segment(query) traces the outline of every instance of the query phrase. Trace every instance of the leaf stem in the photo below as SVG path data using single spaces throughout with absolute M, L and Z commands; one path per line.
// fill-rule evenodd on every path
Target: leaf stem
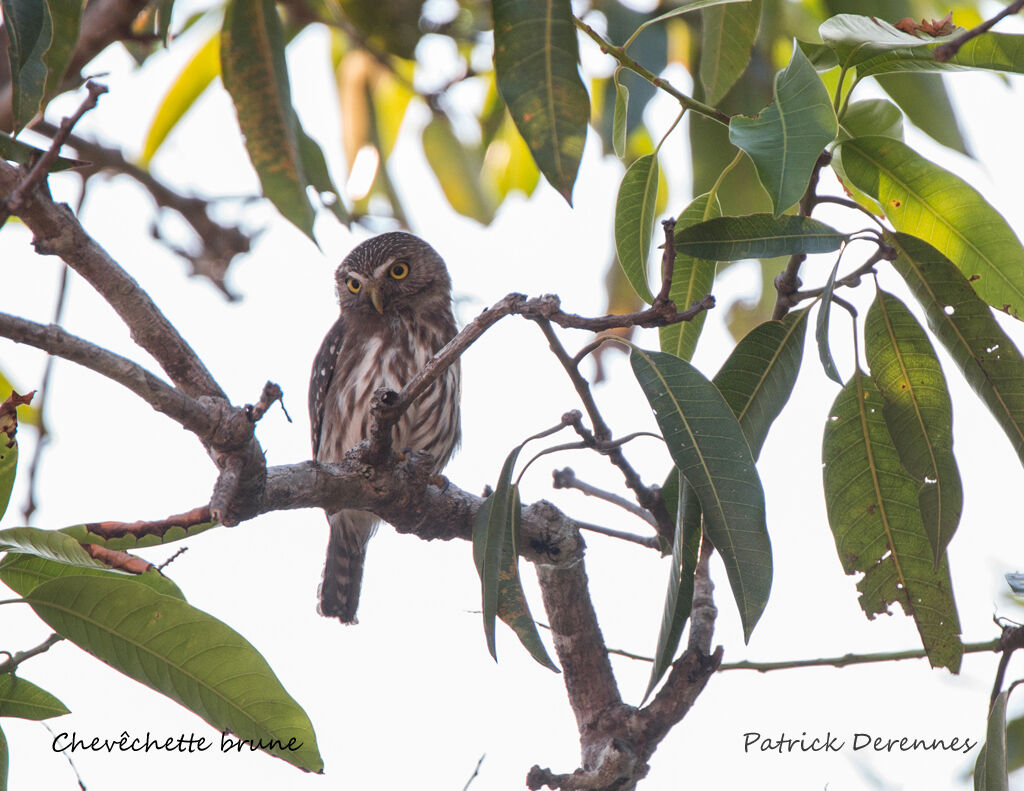
M 738 150 L 732 161 L 724 168 L 709 192 L 709 199 L 705 207 L 703 218 L 704 222 L 710 219 L 709 214 L 710 208 L 715 202 L 717 198 L 717 193 L 726 177 L 740 162 L 745 154 L 742 150 Z
M 573 16 L 573 20 L 576 27 L 597 43 L 601 51 L 611 56 L 623 66 L 672 96 L 684 107 L 725 125 L 729 124 L 730 116 L 681 92 L 665 80 L 659 77 L 625 53 L 625 47 L 619 47 L 606 40 L 589 25 L 577 17 Z

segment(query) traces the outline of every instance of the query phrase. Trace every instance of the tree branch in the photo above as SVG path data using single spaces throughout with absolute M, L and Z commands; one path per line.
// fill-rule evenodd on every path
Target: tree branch
M 937 47 L 933 54 L 936 61 L 946 62 L 956 55 L 964 44 L 989 30 L 997 23 L 1005 17 L 1018 13 L 1024 6 L 1024 0 L 1015 0 L 990 19 L 986 20 L 974 28 L 970 29 L 951 41 Z
M 0 675 L 14 672 L 19 665 L 26 660 L 43 653 L 47 651 L 54 645 L 65 638 L 55 633 L 53 633 L 42 643 L 32 648 L 9 655 L 8 659 L 0 663 Z
M 561 470 L 553 470 L 553 489 L 575 489 L 586 495 L 595 497 L 616 505 L 634 515 L 639 517 L 652 526 L 656 526 L 656 522 L 650 512 L 634 503 L 614 493 L 600 489 L 578 479 L 571 468 L 566 467 Z

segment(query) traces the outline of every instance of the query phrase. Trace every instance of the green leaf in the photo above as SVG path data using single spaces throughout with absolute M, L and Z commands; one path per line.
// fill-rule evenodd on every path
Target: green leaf
M 318 143 L 300 126 L 297 130 L 299 139 L 299 150 L 302 167 L 310 185 L 315 189 L 321 204 L 330 210 L 342 224 L 348 227 L 351 223 L 351 218 L 346 209 L 339 190 L 332 178 L 328 169 L 325 157 Z
M 474 219 L 486 226 L 494 220 L 495 207 L 491 198 L 483 191 L 480 176 L 480 161 L 474 161 L 466 147 L 455 134 L 447 115 L 436 113 L 422 131 L 422 143 L 425 156 L 452 208 L 461 215 Z
M 715 218 L 677 230 L 674 236 L 676 252 L 710 260 L 731 261 L 752 258 L 763 258 L 802 253 L 811 254 L 836 251 L 846 240 L 848 236 L 817 220 L 793 215 L 774 217 L 770 214 L 754 214 L 737 217 L 733 216 Z
M 754 457 L 758 456 L 771 426 L 790 397 L 797 377 L 802 359 L 809 308 L 787 314 L 783 320 L 763 322 L 740 340 L 712 381 L 721 393 L 735 415 Z
M 879 201 L 896 230 L 914 235 L 928 242 L 954 262 L 971 279 L 976 292 L 988 303 L 1018 318 L 1024 307 L 1024 247 L 1005 220 L 974 188 L 958 177 L 922 157 L 900 141 L 882 137 L 867 137 L 843 142 L 840 147 L 842 162 L 848 176 L 856 186 Z
M 234 103 L 249 156 L 259 177 L 264 196 L 270 200 L 282 215 L 313 240 L 314 212 L 306 192 L 307 182 L 301 163 L 298 123 L 291 101 L 281 25 L 273 0 L 254 2 L 232 0 L 227 5 L 220 43 L 222 80 Z
M 215 521 L 195 522 L 196 517 L 191 512 L 173 516 L 158 522 L 148 522 L 142 535 L 135 535 L 135 529 L 138 523 L 103 522 L 97 523 L 88 523 L 62 528 L 59 532 L 70 536 L 79 542 L 100 545 L 113 550 L 125 550 L 138 549 L 171 543 L 195 536 L 220 525 Z M 100 530 L 113 537 L 106 537 L 95 531 Z
M 919 486 L 918 499 L 926 534 L 932 546 L 935 563 L 939 563 L 959 523 L 963 502 L 961 480 L 953 453 L 952 406 L 942 370 L 933 348 L 924 331 L 910 312 L 896 297 L 879 289 L 865 322 L 866 356 L 871 374 L 885 401 L 883 415 L 903 466 L 916 480 Z
M 772 200 L 776 217 L 798 202 L 806 189 L 815 165 L 826 146 L 834 140 L 838 129 L 836 117 L 828 92 L 802 50 L 794 45 L 790 64 L 776 75 L 774 100 L 755 119 L 735 114 L 729 124 L 730 141 L 745 152 L 754 162 L 759 178 Z
M 652 19 L 645 23 L 645 27 L 649 25 L 661 22 L 671 18 L 697 10 L 725 4 L 743 2 L 749 2 L 752 0 L 685 0 L 676 7 Z
M 858 78 L 892 72 L 987 70 L 1015 73 L 1024 73 L 1024 36 L 990 32 L 966 41 L 949 61 L 938 61 L 933 53 L 942 43 L 926 42 L 918 46 L 893 50 L 877 55 L 857 66 Z
M 677 492 L 683 492 L 683 497 L 677 497 L 678 506 L 669 579 L 660 630 L 649 682 L 644 697 L 645 701 L 673 662 L 685 624 L 691 612 L 694 584 L 694 575 L 699 556 L 702 537 L 699 504 L 693 489 L 686 489 L 681 473 L 674 471 L 677 482 Z
M 24 597 L 38 585 L 53 579 L 75 576 L 86 576 L 134 581 L 147 586 L 158 593 L 174 597 L 184 601 L 185 597 L 174 582 L 155 569 L 139 575 L 132 575 L 112 569 L 86 568 L 74 565 L 70 565 L 31 554 L 9 553 L 0 563 L 0 579 L 14 591 Z
M 889 612 L 889 604 L 899 602 L 905 614 L 913 617 L 931 665 L 958 672 L 963 650 L 948 564 L 944 555 L 937 569 L 917 504 L 919 484 L 904 470 L 883 418 L 884 400 L 872 380 L 857 368 L 834 402 L 823 435 L 824 492 L 828 517 L 841 563 L 847 574 L 864 573 L 858 584 L 861 606 L 868 617 Z
M 1008 771 L 1007 766 L 1006 710 L 1010 690 L 1003 690 L 997 696 L 990 710 L 987 722 L 986 742 L 980 750 L 975 766 L 975 788 L 985 791 L 1009 791 Z
M 40 618 L 57 632 L 117 670 L 182 704 L 216 728 L 255 743 L 267 752 L 305 770 L 321 772 L 323 766 L 309 718 L 285 690 L 261 654 L 239 634 L 215 618 L 175 598 L 161 595 L 134 581 L 83 577 L 69 577 L 40 584 L 25 597 Z
M 473 533 L 473 556 L 481 582 L 485 638 L 492 657 L 496 660 L 495 631 L 495 620 L 498 616 L 513 629 L 524 646 L 538 663 L 558 672 L 543 646 L 523 592 L 518 571 L 518 538 L 521 510 L 517 486 L 511 483 L 514 465 L 525 442 L 512 450 L 506 459 L 493 493 L 486 498 L 475 518 Z
M 627 87 L 619 82 L 619 75 L 621 67 L 615 70 L 613 77 L 615 92 L 615 100 L 613 112 L 612 141 L 615 155 L 621 159 L 625 157 L 626 152 L 627 118 L 629 91 Z
M 22 678 L 17 677 L 12 673 L 0 675 L 0 717 L 13 717 L 30 720 L 43 720 L 71 713 L 61 701 L 46 691 Z
M 636 377 L 651 405 L 671 456 L 680 472 L 697 493 L 710 539 L 723 558 L 744 628 L 744 636 L 747 641 L 768 600 L 772 574 L 771 549 L 765 522 L 764 495 L 751 452 L 735 415 L 717 388 L 688 363 L 667 353 L 646 351 L 634 347 L 629 358 Z
M 850 103 L 840 120 L 840 139 L 845 139 L 869 136 L 878 136 L 891 137 L 898 140 L 903 140 L 903 114 L 896 105 L 886 99 L 870 99 Z
M 898 256 L 892 263 L 925 311 L 929 327 L 947 349 L 971 387 L 992 413 L 1011 443 L 1020 460 L 1024 464 L 1024 357 L 996 321 L 987 305 L 978 297 L 971 284 L 951 261 L 926 242 L 904 233 L 885 233 L 885 241 L 897 250 Z
M 856 67 L 880 54 L 923 47 L 930 42 L 942 43 L 953 39 L 960 31 L 946 36 L 923 38 L 903 31 L 879 18 L 853 14 L 836 14 L 819 25 L 819 33 L 824 43 L 833 49 L 841 66 L 847 69 Z M 858 67 L 858 77 L 862 73 Z
M 8 53 L 11 70 L 12 105 L 15 133 L 28 124 L 39 111 L 43 98 L 47 72 L 43 58 L 52 38 L 52 22 L 47 4 L 36 0 L 0 0 L 0 8 L 3 12 L 4 25 L 9 37 Z
M 46 73 L 43 98 L 47 99 L 59 93 L 60 86 L 78 41 L 79 29 L 83 3 L 76 0 L 46 0 L 52 31 L 48 47 L 42 59 L 46 69 Z
M 4 515 L 8 507 L 16 475 L 18 456 L 17 432 L 18 428 L 18 408 L 29 404 L 35 391 L 30 392 L 26 395 L 19 395 L 12 387 L 10 394 L 0 403 L 0 519 Z
M 707 8 L 702 15 L 701 52 L 700 56 L 699 73 L 706 101 L 714 106 L 722 99 L 747 68 L 760 25 L 762 0 L 751 0 L 751 2 L 723 5 Z
M 0 158 L 23 165 L 30 166 L 40 156 L 44 153 L 42 150 L 11 137 L 0 130 Z M 59 156 L 49 167 L 49 172 L 56 172 L 89 164 L 83 161 Z
M 0 729 L 0 791 L 7 791 L 8 785 L 9 763 L 9 750 L 5 735 Z
M 74 538 L 62 532 L 31 527 L 18 527 L 0 531 L 0 551 L 31 555 L 49 559 L 64 564 L 78 567 L 107 569 L 106 565 L 90 556 Z
M 589 98 L 578 72 L 578 44 L 569 0 L 495 0 L 492 5 L 494 25 L 494 59 L 498 88 L 520 133 L 529 147 L 540 170 L 552 185 L 572 205 L 572 191 L 582 154 L 590 113 Z
M 176 77 L 158 107 L 145 138 L 139 164 L 146 168 L 166 138 L 220 72 L 220 33 L 214 33 L 197 51 Z
M 637 294 L 648 303 L 652 303 L 654 299 L 648 284 L 647 268 L 654 226 L 658 188 L 659 170 L 656 154 L 649 154 L 638 158 L 626 171 L 619 188 L 616 201 L 614 226 L 616 251 L 620 265 Z
M 843 382 L 837 370 L 829 345 L 829 327 L 832 304 L 832 296 L 836 278 L 841 259 L 840 258 L 832 269 L 822 292 L 816 327 L 815 335 L 821 362 L 826 375 L 838 384 L 843 385 Z
M 679 310 L 685 310 L 694 302 L 711 293 L 717 265 L 716 261 L 697 258 L 677 253 L 674 260 L 672 281 L 669 296 Z M 689 322 L 680 322 L 659 328 L 660 349 L 688 361 L 692 358 L 707 315 L 706 311 L 698 314 Z M 721 208 L 717 199 L 711 202 L 711 195 L 706 193 L 695 198 L 677 218 L 676 231 L 707 219 L 720 216 Z

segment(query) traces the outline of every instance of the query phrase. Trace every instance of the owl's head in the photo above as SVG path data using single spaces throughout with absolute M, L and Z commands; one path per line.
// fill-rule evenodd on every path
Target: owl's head
M 415 235 L 404 232 L 389 232 L 366 240 L 353 249 L 342 262 L 335 274 L 340 306 L 343 313 L 371 319 L 375 316 L 391 317 L 407 313 L 449 309 L 451 294 L 451 281 L 442 258 L 432 247 Z

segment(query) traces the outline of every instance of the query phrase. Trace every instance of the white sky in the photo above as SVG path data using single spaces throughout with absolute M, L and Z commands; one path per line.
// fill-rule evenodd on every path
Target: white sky
M 327 529 L 321 512 L 277 513 L 201 536 L 168 570 L 192 603 L 228 623 L 255 644 L 314 723 L 327 774 L 317 778 L 265 755 L 74 754 L 75 763 L 89 789 L 177 789 L 229 783 L 253 789 L 461 789 L 485 752 L 473 790 L 519 788 L 533 763 L 566 772 L 578 766 L 578 740 L 560 677 L 535 665 L 508 630 L 500 626 L 497 666 L 486 652 L 478 615 L 479 585 L 467 542 L 429 543 L 382 528 L 371 545 L 357 628 L 344 628 L 314 613 Z M 654 756 L 644 789 L 764 787 L 859 789 L 882 777 L 883 788 L 953 788 L 976 756 L 920 753 L 743 754 L 743 734 L 872 736 L 981 739 L 996 656 L 973 655 L 956 678 L 916 661 L 856 668 L 719 675 Z M 245 300 L 231 306 L 206 282 L 185 280 L 182 265 L 148 237 L 151 202 L 125 179 L 94 188 L 84 212 L 85 227 L 142 284 L 203 358 L 235 403 L 253 402 L 267 378 L 282 384 L 293 425 L 275 407 L 257 430 L 271 465 L 309 458 L 305 395 L 311 359 L 335 314 L 331 270 L 358 239 L 325 216 L 317 224 L 325 256 L 267 207 L 247 211 L 247 222 L 266 229 L 252 255 L 235 264 L 230 282 Z M 856 601 L 855 580 L 842 574 L 825 517 L 821 490 L 820 431 L 838 388 L 822 374 L 811 336 L 796 392 L 771 434 L 760 459 L 776 568 L 772 600 L 747 647 L 722 573 L 716 568 L 720 615 L 714 643 L 725 645 L 726 661 L 786 659 L 915 648 L 920 644 L 913 622 L 900 614 L 867 622 Z M 593 315 L 603 311 L 603 277 L 610 256 L 612 206 L 622 168 L 589 140 L 572 210 L 544 184 L 530 202 L 511 198 L 490 229 L 451 215 L 418 150 L 423 108 L 411 113 L 392 164 L 415 229 L 442 252 L 451 270 L 463 323 L 510 291 L 560 294 L 567 310 Z M 216 473 L 195 439 L 112 383 L 70 364 L 57 366 L 49 408 L 54 441 L 45 456 L 35 525 L 52 528 L 92 520 L 157 518 L 207 502 Z M 1021 467 L 998 427 L 950 363 L 956 446 L 966 493 L 963 521 L 949 552 L 965 641 L 996 637 L 992 614 L 1021 615 L 1006 599 L 1002 575 L 1023 565 L 1020 526 Z M 445 472 L 459 487 L 478 492 L 494 481 L 507 450 L 578 404 L 537 328 L 511 317 L 488 332 L 464 357 L 463 448 Z M 73 712 L 50 726 L 89 737 L 218 735 L 195 715 L 64 643 L 23 665 L 21 675 L 57 695 Z M 1024 228 L 1019 149 L 1020 95 L 990 76 L 956 75 L 949 80 L 979 162 L 949 154 L 912 133 L 910 141 L 981 189 L 1017 229 Z M 646 549 L 589 535 L 587 562 L 598 614 L 609 646 L 650 654 L 660 621 L 668 562 Z M 215 87 L 153 162 L 158 174 L 185 189 L 247 195 L 258 186 L 241 148 L 229 100 Z M 128 74 L 128 56 L 111 52 L 95 65 L 112 89 L 80 127 L 136 151 L 167 82 L 199 42 L 189 35 L 170 54 L 155 56 L 141 80 Z M 56 259 L 34 257 L 24 228 L 8 227 L 0 244 L 0 309 L 48 323 L 59 270 Z M 550 490 L 550 469 L 568 465 L 592 484 L 621 487 L 616 471 L 603 460 L 576 453 L 536 463 L 524 479 L 523 501 L 548 498 L 579 519 L 643 532 L 633 518 L 577 494 Z M 336 109 L 324 71 L 326 38 L 312 31 L 291 51 L 295 102 L 308 129 L 332 151 L 339 135 Z M 41 724 L 6 718 L 13 788 L 73 788 L 75 776 Z M 156 368 L 131 342 L 122 323 L 80 278 L 72 276 L 66 328 Z M 608 354 L 610 381 L 596 389 L 598 401 L 617 433 L 653 428 L 654 421 L 622 355 Z M 15 651 L 40 643 L 50 631 L 25 606 L 4 608 L 4 649 Z M 37 386 L 42 355 L 2 342 L 2 367 L 23 390 Z M 720 309 L 711 312 L 696 364 L 713 375 L 730 348 Z M 629 445 L 628 455 L 649 483 L 662 479 L 668 455 L 651 439 Z M 624 699 L 637 704 L 647 680 L 648 665 L 613 657 Z M 688 174 L 670 155 L 684 144 L 680 137 L 663 148 L 675 212 L 685 205 Z M 715 286 L 721 305 L 757 286 L 753 270 L 737 266 Z M 833 348 L 844 377 L 853 369 L 848 324 L 838 313 L 833 323 Z M 804 282 L 822 282 L 831 263 L 821 258 L 805 265 Z M 16 526 L 24 499 L 23 478 L 3 526 Z M 531 568 L 523 566 L 536 617 L 544 618 Z M 64 200 L 76 197 L 73 179 L 53 179 L 54 191 Z M 672 116 L 671 102 L 660 102 L 652 117 L 665 129 Z M 180 547 L 174 545 L 142 553 L 158 563 Z M 23 460 L 34 453 L 33 431 L 21 436 Z M 587 341 L 585 333 L 562 333 L 570 349 Z M 895 277 L 882 271 L 883 286 L 905 296 Z M 52 118 L 77 103 L 77 97 L 53 107 Z M 638 341 L 654 349 L 657 334 L 647 331 Z M 1005 323 L 1020 344 L 1021 325 Z

